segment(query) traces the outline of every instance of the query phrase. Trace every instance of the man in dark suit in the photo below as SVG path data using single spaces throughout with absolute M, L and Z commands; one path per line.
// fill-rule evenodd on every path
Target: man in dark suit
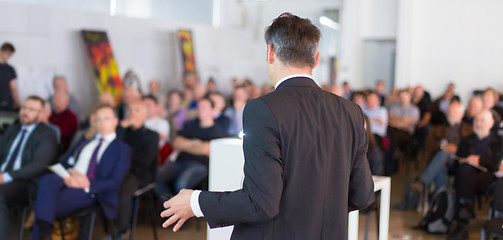
M 68 170 L 69 175 L 63 178 L 54 174 L 47 174 L 41 177 L 35 206 L 35 215 L 36 223 L 32 239 L 50 239 L 52 224 L 57 216 L 65 216 L 73 211 L 97 204 L 101 205 L 107 218 L 115 218 L 117 214 L 118 198 L 118 190 L 130 167 L 131 151 L 129 146 L 116 138 L 115 130 L 118 124 L 118 120 L 112 107 L 107 105 L 97 107 L 96 114 L 96 123 L 98 134 L 90 140 L 82 140 L 62 158 L 61 165 Z
M 55 132 L 44 123 L 38 123 L 39 116 L 42 111 L 44 102 L 39 96 L 29 96 L 21 107 L 19 115 L 21 122 L 8 128 L 0 140 L 0 239 L 9 239 L 9 209 L 15 206 L 28 204 L 29 197 L 35 195 L 36 191 L 36 181 L 49 164 L 54 161 L 57 155 L 58 144 Z
M 166 210 L 161 213 L 161 217 L 169 217 L 162 227 L 177 223 L 172 230 L 177 231 L 186 220 L 194 215 L 199 217 L 204 216 L 211 228 L 235 224 L 231 239 L 347 239 L 347 218 L 349 210 L 367 207 L 374 201 L 373 183 L 366 156 L 367 142 L 362 111 L 358 106 L 319 88 L 310 75 L 319 58 L 317 50 L 320 34 L 319 30 L 307 19 L 303 19 L 286 12 L 278 17 L 266 31 L 265 38 L 268 46 L 267 63 L 269 76 L 276 90 L 262 97 L 249 101 L 245 107 L 243 120 L 244 132 L 243 145 L 245 160 L 243 189 L 232 192 L 215 192 L 183 190 L 175 197 L 164 203 Z

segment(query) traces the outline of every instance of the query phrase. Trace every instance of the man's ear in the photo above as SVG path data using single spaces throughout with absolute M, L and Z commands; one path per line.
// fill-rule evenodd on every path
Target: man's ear
M 317 51 L 315 61 L 312 67 L 314 69 L 317 65 L 319 61 L 320 53 L 318 52 Z
M 267 47 L 268 47 L 267 54 L 267 61 L 270 65 L 271 64 L 273 63 L 275 59 L 275 55 L 273 46 L 270 44 L 268 44 Z

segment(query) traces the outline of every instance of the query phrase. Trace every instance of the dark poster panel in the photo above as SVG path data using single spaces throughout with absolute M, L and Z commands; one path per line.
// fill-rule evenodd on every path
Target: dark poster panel
M 88 53 L 88 58 L 91 64 L 91 67 L 94 74 L 94 81 L 99 93 L 110 92 L 115 97 L 116 101 L 119 101 L 123 87 L 123 83 L 121 79 L 115 59 L 113 55 L 112 49 L 107 36 L 107 33 L 103 31 L 96 31 L 82 30 L 81 33 L 86 49 Z

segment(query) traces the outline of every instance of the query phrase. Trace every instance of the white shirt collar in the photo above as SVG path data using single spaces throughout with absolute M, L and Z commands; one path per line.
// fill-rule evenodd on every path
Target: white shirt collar
M 296 74 L 292 75 L 289 75 L 279 80 L 275 85 L 275 89 L 283 82 L 289 79 L 299 77 L 306 77 L 314 80 L 311 75 L 305 74 Z
M 101 138 L 103 138 L 105 141 L 109 142 L 113 141 L 116 137 L 116 133 L 114 132 L 103 136 L 102 135 L 98 133 L 97 135 L 96 133 L 95 139 L 98 140 Z
M 25 131 L 30 132 L 34 130 L 34 128 L 38 125 L 36 124 L 31 124 L 27 126 L 24 126 L 23 124 L 22 129 L 23 130 L 27 130 Z

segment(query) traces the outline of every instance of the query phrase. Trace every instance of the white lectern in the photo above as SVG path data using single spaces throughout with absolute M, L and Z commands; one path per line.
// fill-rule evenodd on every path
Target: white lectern
M 243 168 L 244 164 L 244 156 L 242 148 L 242 139 L 234 138 L 213 139 L 210 143 L 209 181 L 209 191 L 233 191 L 241 188 L 244 178 Z M 381 191 L 380 220 L 379 239 L 387 239 L 388 235 L 390 190 L 390 186 L 391 182 L 389 177 L 381 177 L 374 176 L 375 191 Z M 207 234 L 207 240 L 221 240 L 230 239 L 233 226 L 222 228 L 208 229 Z M 348 239 L 358 239 L 358 211 L 354 211 L 349 214 L 348 225 Z

